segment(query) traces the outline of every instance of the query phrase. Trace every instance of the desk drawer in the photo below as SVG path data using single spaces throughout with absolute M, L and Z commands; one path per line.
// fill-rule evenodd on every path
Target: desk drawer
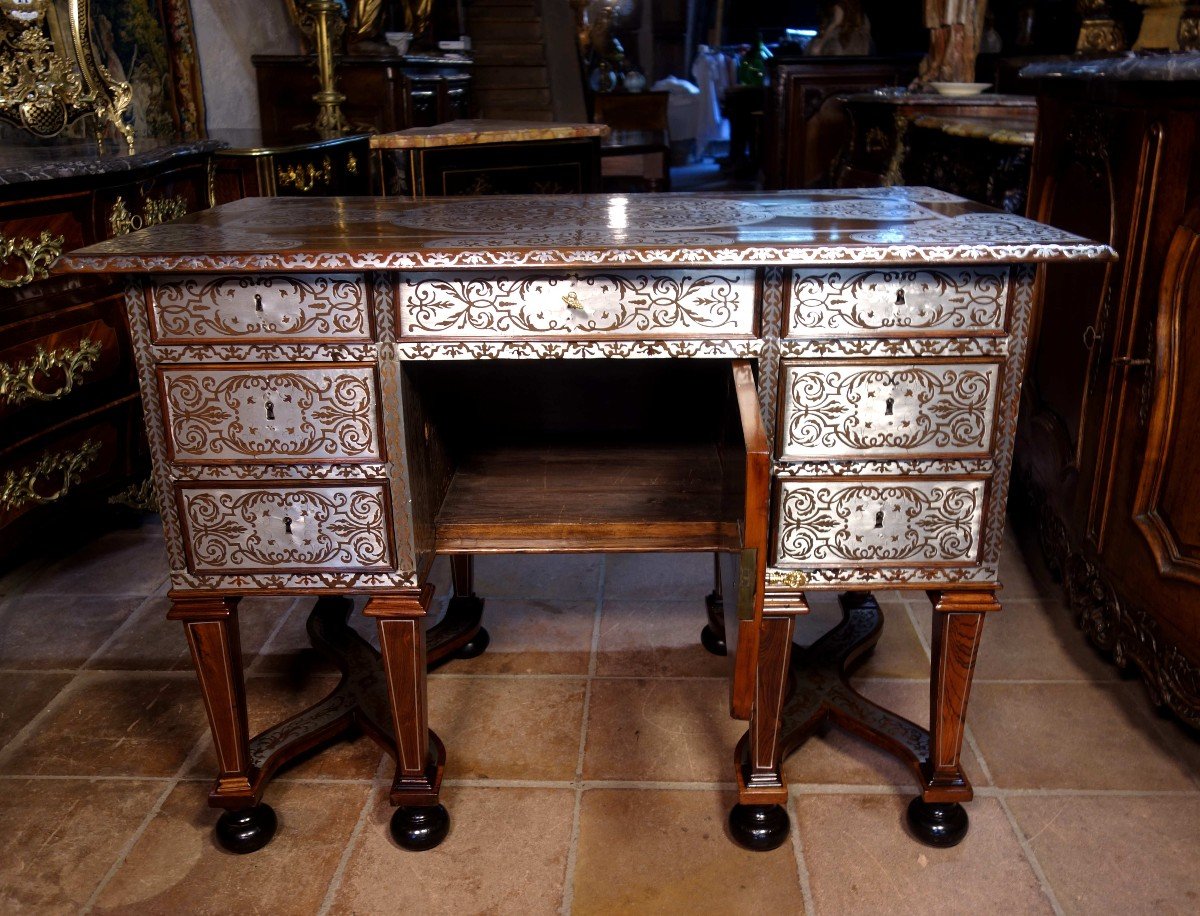
M 950 481 L 946 480 L 874 479 L 870 481 L 778 480 L 778 523 L 775 544 L 775 565 L 781 567 L 837 567 L 853 564 L 872 566 L 909 567 L 936 565 L 973 565 L 978 559 L 987 485 L 985 480 Z
M 264 573 L 309 573 L 317 571 L 355 572 L 386 571 L 395 568 L 395 551 L 390 539 L 389 505 L 386 481 L 341 486 L 316 484 L 249 488 L 219 487 L 210 484 L 182 485 L 177 488 L 179 513 L 189 569 L 195 574 Z
M 157 280 L 151 292 L 152 337 L 156 343 L 193 342 L 311 341 L 326 342 L 362 341 L 371 339 L 368 287 L 362 274 L 330 274 L 326 275 L 231 276 L 201 275 L 163 277 Z
M 170 460 L 182 464 L 213 462 L 271 463 L 297 461 L 342 461 L 365 462 L 382 460 L 383 450 L 379 429 L 378 388 L 373 367 L 362 365 L 307 365 L 251 365 L 227 368 L 180 366 L 159 369 Z
M 538 272 L 501 274 L 493 272 L 458 273 L 411 273 L 401 275 L 397 295 L 400 335 L 409 338 L 629 338 L 748 337 L 754 335 L 754 270 L 699 269 L 684 271 Z
M 784 336 L 795 337 L 853 336 L 858 337 L 999 335 L 1005 332 L 1010 288 L 1008 266 L 965 266 L 915 269 L 875 269 L 841 268 L 832 270 L 796 269 L 793 274 Z
M 1002 369 L 1000 363 L 785 362 L 780 394 L 779 458 L 786 460 L 823 460 L 851 458 L 986 457 L 991 450 Z

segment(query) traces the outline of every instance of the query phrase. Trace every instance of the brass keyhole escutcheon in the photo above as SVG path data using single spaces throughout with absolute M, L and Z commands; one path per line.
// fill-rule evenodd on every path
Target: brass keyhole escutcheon
M 885 416 L 892 416 L 893 412 L 894 402 L 896 400 L 892 397 L 888 397 L 885 401 Z
M 583 310 L 583 306 L 576 291 L 572 291 L 562 297 L 562 299 L 569 309 Z
M 275 420 L 275 418 L 273 402 L 267 400 L 266 405 L 266 420 Z
M 263 305 L 262 298 L 261 294 L 254 294 L 255 312 L 262 313 L 264 310 Z
M 875 522 L 874 526 L 877 530 L 883 528 L 883 523 L 884 515 L 883 511 L 878 511 L 875 516 Z
M 898 305 L 905 305 L 905 294 L 902 288 L 896 291 L 895 304 Z
M 292 519 L 286 515 L 283 519 L 284 526 L 286 534 L 291 535 L 292 533 Z

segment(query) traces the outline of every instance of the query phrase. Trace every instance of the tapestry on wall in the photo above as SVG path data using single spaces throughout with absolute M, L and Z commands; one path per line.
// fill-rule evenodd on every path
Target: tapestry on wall
M 93 36 L 99 60 L 115 78 L 129 82 L 134 93 L 127 117 L 131 117 L 136 138 L 195 139 L 205 136 L 203 97 L 189 0 L 91 0 L 90 7 Z

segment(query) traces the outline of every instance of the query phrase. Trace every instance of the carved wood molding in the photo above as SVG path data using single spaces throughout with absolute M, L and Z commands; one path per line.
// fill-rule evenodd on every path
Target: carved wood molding
M 1025 474 L 1014 470 L 1019 482 L 1013 493 L 1023 514 L 1036 524 L 1040 547 L 1051 572 L 1061 581 L 1065 600 L 1076 616 L 1077 623 L 1092 642 L 1111 656 L 1119 668 L 1128 668 L 1132 663 L 1140 672 L 1154 704 L 1167 707 L 1192 727 L 1200 727 L 1200 668 L 1163 634 L 1157 621 L 1144 609 L 1120 596 L 1099 567 L 1076 548 L 1061 517 L 1048 505 L 1046 492 Z

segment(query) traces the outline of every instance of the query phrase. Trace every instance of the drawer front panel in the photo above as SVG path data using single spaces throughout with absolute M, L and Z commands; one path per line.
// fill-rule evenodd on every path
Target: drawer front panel
M 785 336 L 798 337 L 846 336 L 865 337 L 917 335 L 951 336 L 1005 333 L 1009 286 L 1009 268 L 980 266 L 910 269 L 856 269 L 818 270 L 800 269 L 794 270 Z
M 343 571 L 381 571 L 394 569 L 394 550 L 388 534 L 390 530 L 386 481 L 355 486 L 328 486 L 229 488 L 180 486 L 177 491 L 182 530 L 190 570 L 200 575 L 245 572 L 303 573 L 318 570 Z
M 203 275 L 159 278 L 152 291 L 152 336 L 156 342 L 300 341 L 336 342 L 370 340 L 371 334 L 367 285 L 362 274 L 333 274 L 329 275 L 233 276 Z
M 337 366 L 324 368 L 259 366 L 234 369 L 172 367 L 159 370 L 170 459 L 176 462 L 237 461 L 243 463 L 291 462 L 300 460 L 368 462 L 382 459 L 376 379 L 371 366 Z
M 972 565 L 978 560 L 987 482 L 983 481 L 877 480 L 869 481 L 785 480 L 779 482 L 779 515 L 774 564 L 781 567 L 838 567 L 850 564 L 874 566 Z
M 899 458 L 941 455 L 957 457 L 985 457 L 990 453 L 1000 388 L 1001 368 L 1000 363 L 825 363 L 788 363 L 781 381 L 780 457 L 785 460 L 824 460 L 836 458 Z
M 754 271 L 712 269 L 691 271 L 548 272 L 505 275 L 490 272 L 462 273 L 417 273 L 401 275 L 398 292 L 400 336 L 410 338 L 530 338 L 545 337 L 590 338 L 656 337 L 675 338 L 724 336 L 747 337 L 754 334 Z

